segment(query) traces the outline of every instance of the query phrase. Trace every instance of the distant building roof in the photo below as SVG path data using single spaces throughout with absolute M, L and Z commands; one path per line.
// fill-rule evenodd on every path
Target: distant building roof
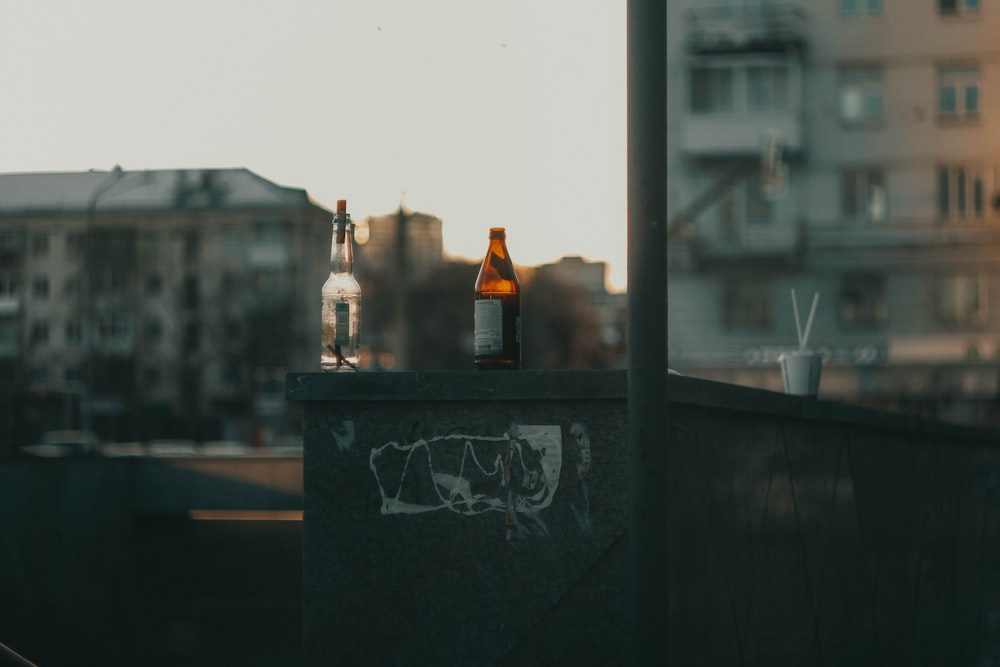
M 0 174 L 0 216 L 61 213 L 84 213 L 96 207 L 102 211 L 122 211 L 219 208 L 295 208 L 311 203 L 305 190 L 280 186 L 244 168 L 147 170 L 126 171 L 117 166 L 110 171 L 15 173 Z

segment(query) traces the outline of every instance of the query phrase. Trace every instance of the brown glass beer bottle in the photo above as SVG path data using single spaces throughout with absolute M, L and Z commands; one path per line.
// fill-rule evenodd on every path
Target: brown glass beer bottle
M 521 353 L 520 286 L 506 246 L 505 228 L 490 228 L 489 248 L 483 261 L 475 286 L 474 336 L 475 356 L 475 369 L 480 370 L 520 370 Z

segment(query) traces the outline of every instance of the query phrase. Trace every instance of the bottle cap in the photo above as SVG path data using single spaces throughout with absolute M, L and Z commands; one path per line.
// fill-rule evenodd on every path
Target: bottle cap
M 337 201 L 337 211 L 338 215 L 346 213 L 346 207 L 347 203 L 346 199 L 342 199 Z

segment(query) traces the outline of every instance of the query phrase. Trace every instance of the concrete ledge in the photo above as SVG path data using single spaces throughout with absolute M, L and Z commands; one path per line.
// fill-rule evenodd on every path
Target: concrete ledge
M 335 401 L 357 402 L 378 401 L 411 401 L 498 400 L 505 401 L 595 399 L 624 399 L 626 392 L 626 372 L 622 370 L 606 371 L 559 371 L 474 372 L 358 373 L 330 373 L 288 374 L 286 381 L 286 396 L 288 400 L 300 402 Z

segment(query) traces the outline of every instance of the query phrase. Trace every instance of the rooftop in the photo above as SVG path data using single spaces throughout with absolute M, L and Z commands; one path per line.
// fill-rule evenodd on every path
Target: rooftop
M 121 211 L 214 208 L 286 208 L 302 206 L 311 203 L 305 190 L 281 186 L 262 177 L 245 168 L 203 169 L 167 169 L 127 171 L 117 166 L 109 171 L 14 173 L 0 174 L 0 217 L 60 213 L 84 213 L 93 209 Z

